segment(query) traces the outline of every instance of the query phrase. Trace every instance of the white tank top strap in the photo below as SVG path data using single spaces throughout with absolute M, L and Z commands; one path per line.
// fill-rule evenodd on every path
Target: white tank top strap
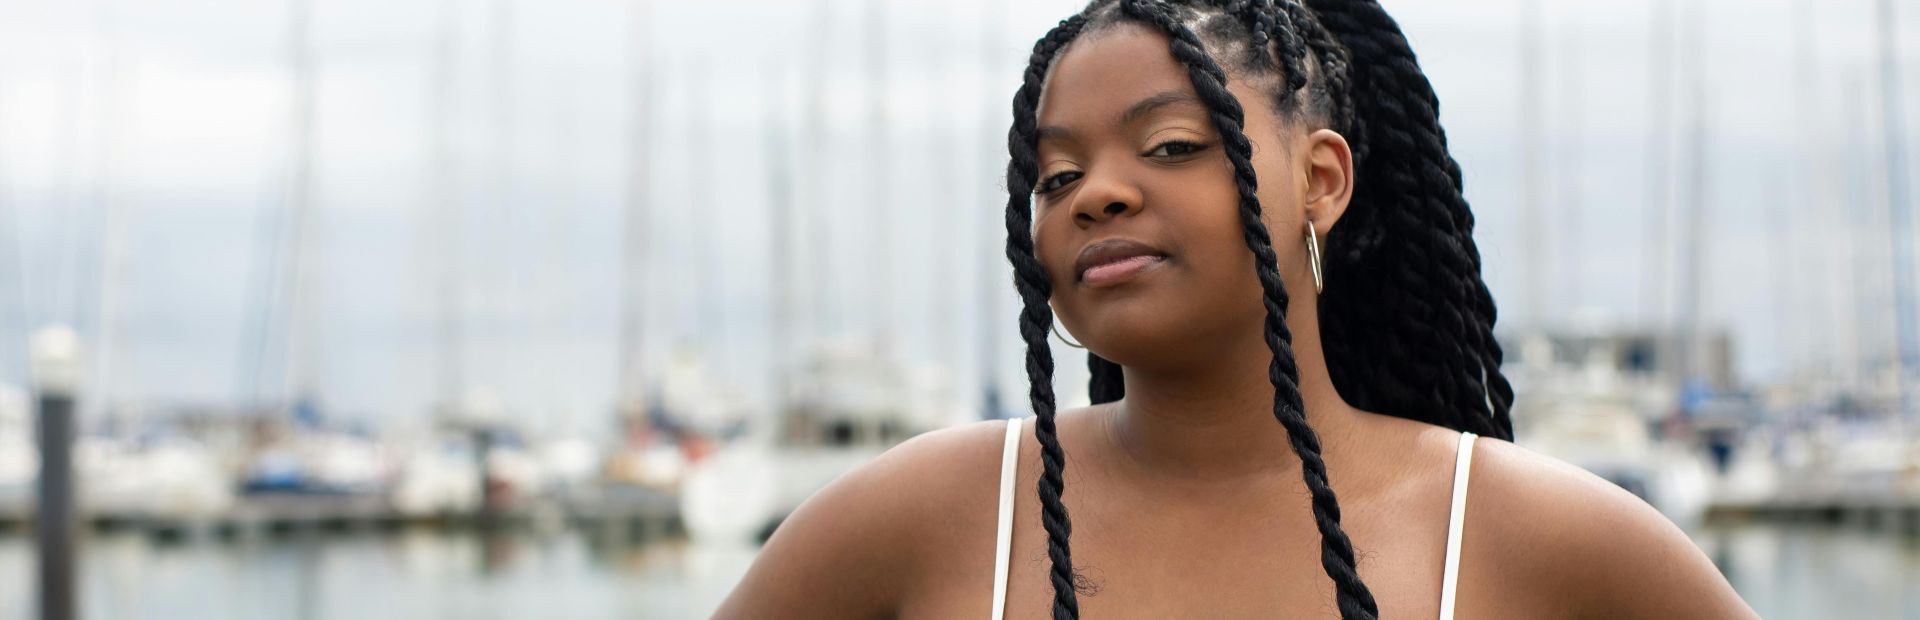
M 1014 491 L 1020 442 L 1020 431 L 1023 419 L 1015 418 L 1007 421 L 1001 466 L 998 509 L 997 536 L 995 551 L 994 585 L 992 605 L 992 620 L 1003 620 L 1005 612 L 1013 519 Z
M 1476 435 L 1470 432 L 1462 432 L 1458 443 L 1448 524 L 1448 534 L 1446 544 L 1439 618 L 1445 620 L 1453 620 L 1457 585 L 1457 574 L 1461 550 L 1461 541 L 1472 454 Z

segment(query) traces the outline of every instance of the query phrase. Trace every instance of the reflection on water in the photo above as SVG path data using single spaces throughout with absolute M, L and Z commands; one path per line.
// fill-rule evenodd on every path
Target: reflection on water
M 1920 534 L 1900 534 L 1828 525 L 1741 524 L 1715 526 L 1696 532 L 1693 536 L 1754 609 L 1766 618 L 1920 618 Z
M 225 542 L 206 540 L 170 544 L 137 534 L 101 534 L 87 539 L 81 565 L 82 610 L 86 618 L 324 619 L 399 618 L 489 619 L 494 618 L 695 618 L 709 613 L 750 563 L 753 550 L 697 548 L 673 541 L 644 544 L 613 541 L 580 534 L 485 536 L 476 534 L 410 531 L 390 533 L 311 534 Z M 16 534 L 0 537 L 0 617 L 29 617 L 32 611 L 33 551 L 31 537 Z
M 578 533 L 501 535 L 405 531 L 389 533 L 305 534 L 225 541 L 166 542 L 137 534 L 97 534 L 87 539 L 81 565 L 82 607 L 86 618 L 326 619 L 339 618 L 698 618 L 709 613 L 751 562 L 752 549 L 709 549 L 671 540 L 639 543 Z M 1694 536 L 1758 612 L 1769 618 L 1920 618 L 1920 537 L 1816 525 L 1741 524 L 1704 527 Z M 0 536 L 0 617 L 31 617 L 34 555 L 31 537 L 15 533 Z

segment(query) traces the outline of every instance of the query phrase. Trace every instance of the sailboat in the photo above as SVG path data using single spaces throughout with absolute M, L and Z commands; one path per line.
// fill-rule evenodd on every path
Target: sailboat
M 289 121 L 288 178 L 283 216 L 262 229 L 265 273 L 259 289 L 258 329 L 247 342 L 258 351 L 252 371 L 251 399 L 259 400 L 265 382 L 258 372 L 272 333 L 283 337 L 279 402 L 254 408 L 269 415 L 258 423 L 240 466 L 238 490 L 253 502 L 315 497 L 314 502 L 333 502 L 347 496 L 377 502 L 387 485 L 391 467 L 387 453 L 371 434 L 329 424 L 317 386 L 318 306 L 314 296 L 321 281 L 313 232 L 317 190 L 314 177 L 317 170 L 314 120 L 316 55 L 312 36 L 313 4 L 307 0 L 296 0 L 291 4 L 288 49 L 293 91 Z M 275 296 L 285 307 L 277 323 L 271 319 Z
M 26 393 L 18 388 L 0 384 L 0 521 L 23 519 L 28 513 L 35 494 L 39 456 Z
M 792 373 L 793 394 L 776 422 L 726 445 L 710 456 L 691 465 L 681 488 L 681 511 L 689 532 L 696 541 L 762 541 L 792 510 L 831 481 L 904 440 L 963 416 L 940 381 L 942 371 L 923 372 L 881 354 L 877 343 L 843 339 L 818 346 Z
M 83 510 L 115 517 L 186 518 L 205 516 L 226 509 L 235 500 L 227 470 L 211 448 L 168 421 L 141 419 L 114 398 L 114 387 L 125 382 L 124 373 L 114 355 L 118 349 L 119 308 L 125 286 L 127 208 L 114 186 L 122 128 L 116 94 L 122 89 L 119 42 L 111 28 L 112 13 L 100 13 L 101 42 L 107 46 L 100 122 L 97 177 L 92 180 L 91 199 L 98 211 L 97 284 L 90 331 L 93 367 L 88 393 L 81 401 L 93 403 L 84 417 L 106 420 L 105 429 L 88 429 L 73 440 L 74 475 L 79 479 L 77 501 Z M 0 490 L 11 486 L 11 477 L 35 473 L 39 453 L 26 433 L 32 433 L 25 397 L 0 396 L 0 418 L 19 417 L 0 421 Z
M 1697 522 L 1705 512 L 1711 475 L 1705 461 L 1682 442 L 1667 441 L 1659 431 L 1678 416 L 1676 408 L 1681 382 L 1705 364 L 1694 352 L 1700 348 L 1696 330 L 1631 330 L 1597 321 L 1555 329 L 1544 320 L 1544 258 L 1539 255 L 1546 227 L 1536 172 L 1528 172 L 1524 249 L 1528 257 L 1527 328 L 1506 338 L 1507 372 L 1521 396 L 1513 409 L 1516 443 L 1579 466 L 1636 494 L 1682 525 Z M 1538 92 L 1542 87 L 1538 70 L 1540 11 L 1537 1 L 1527 3 L 1524 25 L 1522 104 L 1526 153 L 1542 153 Z M 1699 112 L 1704 103 L 1696 98 L 1690 147 L 1691 231 L 1696 238 L 1705 182 L 1699 163 L 1703 161 L 1704 119 Z M 1651 72 L 1656 102 L 1665 88 L 1666 72 Z M 1667 30 L 1656 26 L 1655 50 L 1666 51 Z M 1663 171 L 1654 166 L 1648 183 L 1664 183 Z M 1688 276 L 1697 274 L 1697 254 L 1683 268 Z M 1666 195 L 1664 187 L 1654 187 L 1648 193 L 1659 200 Z M 1656 9 L 1655 19 L 1667 18 L 1664 3 Z M 1648 256 L 1661 256 L 1666 249 L 1655 247 Z M 1666 115 L 1665 107 L 1656 103 L 1654 113 Z M 1698 288 L 1697 276 L 1683 285 Z
M 786 345 L 776 346 L 774 418 L 745 427 L 744 434 L 703 459 L 691 463 L 680 489 L 681 514 L 689 534 L 698 543 L 736 545 L 764 539 L 799 505 L 835 479 L 909 437 L 967 416 L 956 407 L 944 371 L 932 366 L 917 367 L 898 358 L 885 321 L 872 336 L 820 339 L 790 362 Z M 793 222 L 790 186 L 793 176 L 789 139 L 776 107 L 768 111 L 765 147 L 768 157 L 770 222 Z M 805 277 L 786 253 L 792 245 L 778 241 L 770 272 L 780 293 L 771 320 L 781 338 L 791 339 L 784 329 L 794 302 L 793 283 Z

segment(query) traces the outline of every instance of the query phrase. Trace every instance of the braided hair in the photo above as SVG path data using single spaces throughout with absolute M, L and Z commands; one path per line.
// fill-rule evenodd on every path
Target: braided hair
M 1396 22 L 1373 0 L 1095 0 L 1079 13 L 1062 21 L 1035 44 L 1014 101 L 1007 174 L 1007 251 L 1023 306 L 1019 322 L 1043 467 L 1038 489 L 1047 537 L 1055 619 L 1078 617 L 1077 582 L 1070 554 L 1071 523 L 1062 499 L 1064 455 L 1057 436 L 1052 380 L 1050 279 L 1033 251 L 1031 200 L 1037 177 L 1036 110 L 1049 66 L 1082 32 L 1126 21 L 1152 26 L 1170 37 L 1170 54 L 1185 67 L 1232 164 L 1245 243 L 1253 253 L 1265 307 L 1264 338 L 1272 354 L 1268 375 L 1275 390 L 1274 414 L 1300 461 L 1322 547 L 1322 566 L 1334 583 L 1342 618 L 1375 618 L 1378 606 L 1358 573 L 1353 546 L 1340 524 L 1340 509 L 1326 472 L 1317 435 L 1306 419 L 1285 311 L 1289 302 L 1260 203 L 1242 104 L 1229 90 L 1224 58 L 1240 76 L 1282 76 L 1269 104 L 1285 119 L 1335 130 L 1350 143 L 1358 182 L 1341 223 L 1329 233 L 1323 265 L 1327 285 L 1317 300 L 1328 371 L 1341 396 L 1358 408 L 1510 440 L 1512 390 L 1500 369 L 1503 352 L 1491 333 L 1496 314 L 1471 234 L 1474 220 L 1462 193 L 1461 175 L 1438 121 L 1438 100 Z M 1094 403 L 1116 402 L 1126 392 L 1119 365 L 1089 353 L 1090 395 Z

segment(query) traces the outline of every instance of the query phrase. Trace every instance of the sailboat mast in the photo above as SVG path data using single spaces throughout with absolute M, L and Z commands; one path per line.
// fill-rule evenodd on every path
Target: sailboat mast
M 464 339 L 462 317 L 464 297 L 463 243 L 464 221 L 455 193 L 456 174 L 451 132 L 455 43 L 454 29 L 456 0 L 442 0 L 438 9 L 432 80 L 432 110 L 429 124 L 431 216 L 427 225 L 434 241 L 434 283 L 437 318 L 434 329 L 436 381 L 436 408 L 444 415 L 454 415 L 465 390 Z
M 493 0 L 490 10 L 488 62 L 488 86 L 492 92 L 489 103 L 491 151 L 488 155 L 486 178 L 489 188 L 479 206 L 492 212 L 482 225 L 481 247 L 508 244 L 509 231 L 522 231 L 514 213 L 519 207 L 514 197 L 518 186 L 514 158 L 519 149 L 516 139 L 517 114 L 514 105 L 516 89 L 513 61 L 515 53 L 515 0 Z M 489 276 L 483 284 L 491 295 L 503 295 L 510 299 L 526 299 L 530 295 L 526 287 L 529 260 L 513 257 L 505 265 L 482 263 Z M 508 388 L 508 383 L 527 376 L 529 355 L 483 355 L 479 357 L 480 386 L 490 391 Z M 525 322 L 527 303 L 511 304 L 513 320 Z M 499 253 L 483 252 L 490 260 Z M 496 392 L 509 399 L 511 391 Z M 501 415 L 511 406 L 503 402 Z
M 1643 239 L 1642 313 L 1648 325 L 1669 328 L 1667 300 L 1669 268 L 1668 263 L 1668 233 L 1672 216 L 1672 113 L 1673 103 L 1672 85 L 1674 78 L 1673 49 L 1673 0 L 1653 0 L 1650 17 L 1648 71 L 1648 136 L 1645 184 L 1646 233 Z
M 762 82 L 779 90 L 764 96 L 767 106 L 764 124 L 770 235 L 769 271 L 770 288 L 776 295 L 769 312 L 771 361 L 769 367 L 773 375 L 770 422 L 777 427 L 786 411 L 791 391 L 792 309 L 796 295 L 796 281 L 799 274 L 794 268 L 792 236 L 793 231 L 792 168 L 785 117 L 780 113 L 786 106 L 785 80 L 770 78 Z
M 877 331 L 877 342 L 884 352 L 894 336 L 894 313 L 893 260 L 891 234 L 893 229 L 890 204 L 891 191 L 888 143 L 890 132 L 888 97 L 886 18 L 883 0 L 868 0 L 866 16 L 866 32 L 869 108 L 873 123 L 869 136 L 868 188 L 874 238 L 869 266 L 875 272 L 872 278 L 875 321 L 873 326 Z
M 102 4 L 99 17 L 99 39 L 106 47 L 100 101 L 103 108 L 100 112 L 102 123 L 96 137 L 98 164 L 94 185 L 94 202 L 100 211 L 98 261 L 98 290 L 95 301 L 94 375 L 87 384 L 95 395 L 88 406 L 94 412 L 113 412 L 114 389 L 118 369 L 115 363 L 120 293 L 124 285 L 125 267 L 125 207 L 116 192 L 115 183 L 119 159 L 118 140 L 121 127 L 120 52 L 110 5 Z
M 1520 52 L 1519 109 L 1522 161 L 1521 241 L 1524 276 L 1523 308 L 1522 315 L 1529 331 L 1538 331 L 1546 328 L 1544 299 L 1546 274 L 1542 261 L 1544 238 L 1546 232 L 1541 177 L 1543 105 L 1542 101 L 1541 56 L 1542 0 L 1522 0 L 1521 5 L 1521 39 Z
M 1794 64 L 1793 122 L 1800 128 L 1794 178 L 1798 181 L 1797 199 L 1783 205 L 1789 212 L 1793 203 L 1812 209 L 1811 217 L 1800 218 L 1799 228 L 1812 231 L 1814 244 L 1808 248 L 1831 247 L 1826 237 L 1835 227 L 1831 223 L 1844 221 L 1823 198 L 1832 173 L 1827 157 L 1814 155 L 1824 150 L 1820 140 L 1816 76 L 1815 13 L 1812 0 L 1795 0 L 1792 9 Z M 1803 353 L 1809 357 L 1804 368 L 1827 378 L 1842 377 L 1840 360 L 1846 358 L 1847 338 L 1836 338 L 1839 352 L 1813 345 L 1809 339 L 1797 337 L 1785 347 L 1788 359 L 1797 359 Z M 1835 259 L 1833 252 L 1813 251 L 1806 253 L 1808 261 L 1787 261 L 1787 265 L 1800 267 L 1803 276 L 1789 271 L 1776 276 L 1787 281 L 1805 276 L 1807 282 L 1828 282 Z M 1828 291 L 1816 291 L 1804 302 L 1802 319 L 1813 324 L 1832 324 L 1839 313 L 1832 311 L 1834 301 Z M 1793 300 L 1782 285 L 1782 295 Z M 1792 242 L 1793 236 L 1789 230 L 1785 236 Z M 1784 333 L 1799 330 L 1781 329 Z
M 997 184 L 983 182 L 979 210 L 983 221 L 978 229 L 982 240 L 975 246 L 983 252 L 978 274 L 977 313 L 978 379 L 982 390 L 981 417 L 989 419 L 1004 417 L 999 378 L 1001 331 L 997 329 L 1003 280 L 995 277 L 1002 273 L 1003 256 L 994 250 L 999 246 L 999 227 L 1005 202 L 990 189 Z M 994 139 L 1002 107 L 994 102 L 1003 101 L 997 92 L 991 92 L 980 99 L 987 104 L 981 113 L 983 152 L 980 158 L 984 182 L 995 177 L 1003 160 L 1003 143 Z M 985 0 L 982 19 L 983 41 L 983 75 L 992 76 L 1000 69 L 1004 39 L 1003 24 L 1004 0 Z M 990 92 L 996 82 L 989 78 L 985 83 Z
M 841 328 L 840 319 L 845 310 L 836 303 L 842 297 L 833 293 L 835 271 L 831 267 L 831 249 L 835 247 L 834 237 L 839 227 L 833 225 L 831 199 L 827 192 L 829 168 L 826 164 L 829 138 L 826 93 L 828 46 L 831 39 L 832 9 L 827 0 L 814 0 L 810 12 L 813 17 L 809 33 L 805 86 L 805 114 L 802 146 L 805 159 L 803 180 L 808 210 L 805 219 L 810 234 L 803 237 L 808 243 L 808 252 L 811 323 L 814 335 L 834 333 Z
M 1704 9 L 1698 1 L 1689 4 L 1685 57 L 1686 82 L 1689 86 L 1689 117 L 1686 141 L 1686 198 L 1682 202 L 1683 211 L 1679 292 L 1682 300 L 1679 340 L 1681 355 L 1680 371 L 1683 386 L 1702 379 L 1701 309 L 1704 281 L 1702 276 L 1706 242 L 1703 225 L 1710 186 L 1707 145 L 1710 102 L 1705 84 L 1707 80 L 1701 42 L 1704 32 L 1702 16 Z
M 1920 362 L 1920 334 L 1916 334 L 1913 270 L 1914 252 L 1914 235 L 1908 186 L 1904 125 L 1896 24 L 1892 0 L 1877 0 L 1877 17 L 1884 146 L 1891 246 L 1896 340 L 1895 368 L 1902 418 L 1911 421 L 1916 415 L 1911 373 Z
M 1840 246 L 1846 272 L 1861 276 L 1841 278 L 1848 306 L 1843 323 L 1851 326 L 1846 331 L 1852 342 L 1854 356 L 1847 361 L 1850 374 L 1861 382 L 1856 387 L 1863 386 L 1879 351 L 1869 352 L 1869 348 L 1884 342 L 1885 334 L 1881 331 L 1877 285 L 1868 274 L 1875 275 L 1878 252 L 1868 233 L 1881 224 L 1875 220 L 1880 210 L 1875 202 L 1881 197 L 1874 189 L 1879 180 L 1873 176 L 1877 171 L 1875 158 L 1859 149 L 1848 149 L 1842 152 L 1846 160 L 1843 169 L 1848 170 L 1846 210 L 1846 243 Z M 1844 89 L 1845 99 L 1842 118 L 1855 118 L 1861 121 L 1844 123 L 1848 144 L 1863 145 L 1871 143 L 1873 128 L 1868 126 L 1876 117 L 1874 105 L 1869 97 L 1866 71 L 1848 76 Z
M 286 325 L 286 360 L 283 383 L 288 404 L 295 407 L 313 397 L 316 386 L 317 348 L 315 306 L 316 279 L 312 273 L 312 249 L 308 247 L 314 234 L 312 221 L 314 156 L 314 90 L 310 0 L 293 0 L 290 7 L 290 63 L 294 77 L 290 142 L 292 156 L 287 200 L 289 219 L 287 268 L 289 275 Z
M 629 6 L 629 26 L 627 41 L 628 134 L 626 148 L 626 172 L 625 203 L 622 212 L 622 259 L 618 287 L 621 292 L 616 406 L 628 424 L 645 424 L 643 354 L 646 298 L 646 248 L 650 246 L 648 222 L 651 162 L 649 145 L 652 138 L 652 115 L 654 111 L 653 73 L 653 54 L 650 48 L 652 0 L 634 0 Z
M 1585 194 L 1582 150 L 1585 146 L 1585 96 L 1582 79 L 1587 73 L 1582 67 L 1580 21 L 1577 16 L 1565 16 L 1560 26 L 1563 30 L 1560 38 L 1561 100 L 1558 107 L 1565 112 L 1560 121 L 1559 161 L 1554 164 L 1560 175 L 1556 183 L 1559 197 L 1557 208 L 1563 215 L 1558 225 L 1560 252 L 1560 272 L 1555 278 L 1560 284 L 1556 302 L 1560 309 L 1570 314 L 1582 307 L 1585 278 L 1582 269 L 1583 198 Z
M 27 334 L 31 327 L 27 305 L 25 270 L 20 235 L 18 231 L 20 219 L 8 186 L 6 150 L 0 147 L 0 219 L 0 246 L 0 267 L 4 267 L 7 287 L 3 291 L 12 296 L 4 300 L 7 324 L 0 324 L 0 334 L 4 334 L 4 339 L 0 339 L 0 345 L 9 351 L 27 351 Z M 28 370 L 23 363 L 19 368 L 0 367 L 0 379 L 17 377 L 23 382 L 27 380 Z M 10 144 L 4 125 L 0 122 L 0 145 Z M 0 98 L 0 118 L 5 118 L 5 100 Z M 17 356 L 6 356 L 11 360 Z
M 933 44 L 921 46 L 926 52 L 928 107 L 928 128 L 931 171 L 935 199 L 949 201 L 948 205 L 936 205 L 928 217 L 929 271 L 928 303 L 927 342 L 928 350 L 944 369 L 953 370 L 960 366 L 959 352 L 964 344 L 965 331 L 952 329 L 959 312 L 952 297 L 962 281 L 965 262 L 951 260 L 959 243 L 949 231 L 965 230 L 971 207 L 959 181 L 958 159 L 954 125 L 939 120 L 961 116 L 951 103 L 958 98 L 940 96 L 945 90 L 940 82 L 956 71 L 947 66 L 950 44 L 940 38 L 943 34 L 939 26 L 940 14 L 919 23 L 926 29 L 920 34 Z
M 725 265 L 719 257 L 716 241 L 716 229 L 725 216 L 720 212 L 725 203 L 712 197 L 715 190 L 712 142 L 716 139 L 713 88 L 710 66 L 704 61 L 694 61 L 688 69 L 686 90 L 689 97 L 688 144 L 689 178 L 693 179 L 693 250 L 699 254 L 692 277 L 696 293 L 694 322 L 698 330 L 701 357 L 711 367 L 720 367 L 724 373 L 732 362 L 730 356 L 722 355 L 731 348 L 724 332 L 727 323 L 722 319 Z

